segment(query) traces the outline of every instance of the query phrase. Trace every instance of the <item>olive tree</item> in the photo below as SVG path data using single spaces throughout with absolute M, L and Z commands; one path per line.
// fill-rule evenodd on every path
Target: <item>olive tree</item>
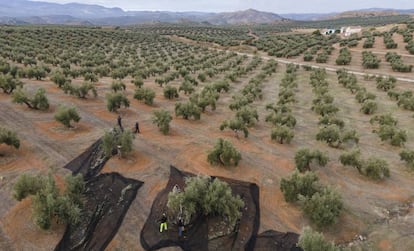
M 121 156 L 123 156 L 128 153 L 132 151 L 133 143 L 134 136 L 131 130 L 126 130 L 122 131 L 118 129 L 115 129 L 111 131 L 106 131 L 103 137 L 102 138 L 102 146 L 105 154 L 107 158 L 111 157 L 115 149 L 117 149 L 121 151 Z M 118 146 L 120 146 L 120 149 L 118 149 Z
M 231 144 L 231 142 L 224 140 L 220 138 L 221 139 L 218 139 L 213 149 L 209 151 L 207 158 L 208 162 L 213 165 L 217 165 L 218 164 L 226 166 L 234 165 L 237 166 L 241 158 L 241 155 L 239 151 Z
M 16 88 L 20 87 L 20 89 L 23 85 L 23 82 L 17 79 L 12 77 L 12 75 L 8 74 L 6 75 L 0 74 L 0 88 L 4 90 L 2 91 L 7 94 L 11 94 Z
M 303 196 L 299 196 L 299 200 L 301 205 L 304 212 L 310 219 L 318 228 L 322 228 L 331 225 L 335 223 L 343 208 L 343 204 L 341 195 L 335 190 L 329 187 L 325 187 L 320 191 L 319 191 L 314 194 L 310 198 Z
M 140 100 L 144 100 L 144 103 L 148 105 L 152 105 L 155 97 L 155 91 L 149 88 L 138 88 L 135 90 L 134 99 Z
M 57 111 L 54 116 L 55 120 L 61 123 L 65 126 L 69 128 L 71 127 L 70 121 L 79 122 L 81 118 L 80 117 L 75 107 L 71 107 L 59 106 Z
M 180 102 L 175 104 L 175 115 L 177 116 L 181 116 L 185 119 L 187 120 L 191 118 L 192 117 L 196 120 L 200 120 L 201 116 L 201 108 L 194 103 L 189 101 L 190 102 L 182 103 Z
M 413 169 L 414 169 L 414 151 L 405 149 L 406 150 L 401 151 L 399 155 L 402 161 L 405 161 L 410 168 Z
M 280 184 L 280 188 L 283 194 L 286 201 L 289 202 L 295 202 L 299 200 L 299 195 L 307 197 L 311 197 L 316 192 L 320 191 L 321 187 L 319 183 L 319 179 L 316 173 L 311 171 L 306 173 L 302 174 L 296 171 L 293 174 L 286 178 L 282 178 Z
M 4 144 L 3 143 L 7 145 L 12 146 L 17 149 L 20 147 L 20 141 L 16 133 L 16 132 L 9 130 L 3 127 L 0 127 L 0 144 Z
M 121 93 L 109 93 L 106 95 L 107 107 L 108 111 L 113 112 L 115 112 L 123 106 L 126 108 L 130 106 L 130 103 L 125 94 Z
M 223 121 L 221 125 L 220 126 L 220 130 L 222 131 L 227 128 L 231 129 L 235 134 L 238 139 L 238 133 L 239 131 L 243 131 L 245 139 L 246 138 L 247 138 L 249 133 L 246 124 L 238 118 L 233 118 L 235 119 L 227 120 Z
M 277 140 L 280 144 L 287 143 L 289 144 L 293 138 L 294 137 L 294 133 L 292 129 L 287 126 L 283 125 L 281 126 L 276 126 L 272 128 L 271 135 L 271 139 L 273 140 Z
M 178 91 L 176 87 L 170 85 L 166 85 L 164 88 L 163 93 L 164 91 L 164 97 L 171 100 L 171 99 L 178 98 L 179 96 L 179 95 Z
M 156 124 L 160 131 L 165 135 L 169 133 L 170 127 L 170 123 L 172 119 L 172 117 L 169 111 L 161 109 L 153 112 L 153 123 Z
M 126 87 L 125 83 L 120 80 L 117 81 L 114 81 L 111 83 L 111 87 L 109 87 L 113 90 L 112 91 L 116 92 L 121 91 L 125 91 L 126 89 Z
M 185 223 L 189 223 L 192 219 L 198 215 L 208 216 L 218 216 L 222 217 L 224 222 L 228 223 L 231 230 L 235 226 L 237 219 L 240 219 L 242 212 L 240 209 L 244 206 L 244 202 L 239 195 L 233 195 L 231 188 L 227 183 L 217 178 L 213 179 L 207 176 L 197 176 L 193 177 L 186 177 L 184 191 L 180 192 L 175 192 L 173 191 L 168 194 L 167 208 L 174 214 L 178 214 L 182 213 Z
M 41 88 L 37 89 L 36 93 L 34 95 L 30 96 L 27 92 L 20 88 L 13 92 L 12 96 L 14 104 L 15 103 L 22 104 L 26 104 L 29 108 L 37 110 L 47 110 L 49 107 L 49 103 L 47 98 L 45 89 Z
M 80 173 L 76 176 L 68 175 L 65 179 L 65 184 L 66 190 L 62 193 L 60 192 L 52 175 L 49 172 L 49 176 L 40 175 L 34 176 L 26 174 L 21 175 L 13 188 L 14 192 L 13 196 L 20 201 L 28 196 L 32 196 L 33 214 L 34 222 L 41 228 L 46 230 L 50 228 L 53 219 L 57 218 L 59 223 L 60 222 L 73 225 L 79 223 L 81 219 L 81 208 L 83 205 L 83 194 L 85 187 L 82 175 Z
M 298 150 L 295 155 L 295 161 L 296 167 L 300 172 L 309 171 L 311 170 L 310 164 L 311 165 L 313 161 L 315 161 L 321 166 L 325 166 L 327 163 L 329 159 L 327 155 L 318 150 L 316 150 L 312 151 L 307 148 L 303 148 L 299 150 Z
M 320 233 L 313 230 L 309 227 L 305 227 L 302 231 L 297 246 L 301 248 L 305 251 L 339 251 L 341 250 L 337 247 L 336 247 L 334 243 L 326 241 L 324 238 L 323 234 Z

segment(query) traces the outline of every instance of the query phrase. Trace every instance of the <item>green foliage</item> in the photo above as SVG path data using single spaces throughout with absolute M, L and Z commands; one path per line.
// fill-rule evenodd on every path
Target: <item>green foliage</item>
M 165 135 L 169 134 L 170 124 L 172 117 L 169 111 L 161 109 L 153 112 L 154 117 L 153 118 L 153 123 L 156 124 L 160 131 Z
M 309 227 L 305 227 L 302 231 L 301 235 L 300 235 L 298 243 L 298 247 L 300 247 L 305 251 L 339 251 L 340 249 L 336 247 L 333 243 L 326 241 L 321 233 L 314 231 L 310 228 Z
M 383 125 L 396 126 L 398 122 L 395 118 L 393 118 L 391 114 L 387 113 L 388 114 L 378 115 L 377 115 L 370 119 L 370 123 L 372 124 L 376 122 L 377 122 L 381 125 Z
M 121 149 L 121 155 L 123 156 L 128 153 L 132 151 L 134 134 L 129 130 L 120 131 L 119 129 L 115 129 L 111 131 L 106 131 L 103 137 L 102 138 L 102 146 L 105 154 L 107 158 L 111 157 L 115 149 L 118 149 L 118 146 L 121 146 L 120 151 Z
M 298 150 L 295 155 L 295 160 L 296 168 L 301 172 L 308 171 L 312 170 L 310 168 L 311 163 L 315 160 L 320 166 L 325 166 L 327 163 L 329 159 L 327 155 L 317 150 L 312 151 L 306 148 L 301 148 L 303 149 Z
M 325 51 L 322 52 L 318 54 L 317 55 L 316 59 L 314 60 L 318 63 L 326 63 L 328 59 L 328 53 Z
M 75 107 L 71 107 L 59 106 L 57 111 L 54 116 L 55 120 L 62 123 L 65 126 L 69 128 L 71 126 L 70 122 L 73 120 L 75 122 L 79 122 L 81 118 L 77 112 Z
M 2 127 L 0 127 L 0 144 L 4 144 L 15 147 L 17 150 L 20 146 L 20 141 L 16 133 L 17 132 L 12 131 Z
M 236 118 L 243 122 L 247 127 L 251 127 L 255 125 L 256 121 L 260 120 L 259 119 L 257 110 L 253 108 L 250 106 L 245 106 L 236 112 Z
M 24 90 L 20 88 L 13 92 L 12 96 L 14 104 L 15 103 L 22 104 L 26 104 L 29 108 L 37 110 L 47 110 L 49 107 L 49 103 L 47 98 L 45 89 L 41 88 L 37 89 L 36 93 L 31 97 Z
M 182 103 L 180 102 L 175 104 L 175 115 L 177 116 L 181 116 L 185 119 L 187 120 L 191 118 L 192 117 L 196 120 L 200 120 L 201 116 L 201 110 L 199 106 L 192 102 Z
M 213 165 L 222 164 L 220 165 L 228 166 L 233 165 L 237 166 L 241 158 L 241 154 L 240 153 L 231 143 L 231 142 L 224 140 L 220 138 L 216 143 L 213 149 L 209 151 L 207 158 L 208 162 Z
M 115 112 L 123 106 L 126 108 L 130 106 L 130 103 L 124 93 L 109 93 L 106 95 L 107 107 L 108 111 L 113 112 Z
M 247 138 L 249 133 L 246 124 L 238 118 L 233 118 L 235 119 L 227 120 L 223 121 L 223 122 L 220 126 L 220 130 L 222 131 L 227 128 L 228 128 L 234 131 L 237 138 L 238 138 L 238 133 L 239 131 L 243 131 L 245 139 L 246 138 Z
M 41 228 L 46 230 L 50 228 L 52 220 L 56 217 L 61 222 L 68 224 L 75 224 L 80 221 L 81 209 L 83 202 L 82 197 L 85 187 L 82 175 L 74 176 L 69 175 L 65 179 L 66 190 L 61 195 L 52 175 L 50 174 L 46 177 L 41 175 L 35 176 L 24 174 L 19 177 L 19 178 L 13 188 L 14 192 L 13 196 L 19 201 L 31 195 L 32 195 L 33 213 L 34 222 Z
M 126 84 L 119 80 L 117 81 L 113 81 L 110 88 L 115 92 L 121 91 L 125 91 L 126 89 Z
M 377 180 L 382 180 L 386 177 L 390 177 L 390 171 L 388 165 L 388 163 L 384 160 L 373 157 L 371 157 L 367 159 L 369 160 L 364 161 L 363 167 L 364 171 L 363 171 L 366 176 L 372 179 Z
M 387 92 L 388 91 L 395 88 L 396 82 L 397 81 L 395 77 L 390 76 L 386 78 L 382 77 L 377 77 L 376 79 L 377 85 L 377 89 L 379 89 Z
M 137 88 L 135 91 L 134 98 L 138 100 L 144 100 L 144 103 L 148 105 L 152 105 L 155 97 L 155 91 L 149 88 Z
M 62 73 L 63 72 L 58 70 L 53 72 L 50 78 L 52 82 L 54 82 L 60 88 L 61 88 L 66 84 L 70 84 L 71 82 L 71 80 L 66 78 L 66 76 Z
M 171 99 L 178 98 L 179 96 L 177 88 L 170 85 L 166 85 L 168 86 L 165 86 L 163 91 L 164 93 L 164 97 L 171 100 Z
M 303 174 L 299 173 L 300 172 L 295 171 L 290 177 L 281 179 L 280 188 L 283 194 L 286 201 L 289 202 L 295 202 L 299 200 L 299 195 L 310 198 L 314 194 L 319 191 L 320 191 L 321 187 L 319 183 L 319 179 L 315 172 L 307 172 Z
M 309 198 L 303 196 L 299 196 L 299 199 L 302 206 L 303 211 L 318 228 L 322 228 L 331 225 L 336 222 L 337 217 L 339 216 L 343 208 L 343 204 L 341 196 L 337 191 L 329 187 L 325 187 L 320 191 L 314 194 Z
M 99 81 L 97 80 L 99 80 L 97 75 L 93 73 L 89 72 L 88 72 L 84 74 L 84 78 L 85 82 L 91 81 L 89 82 L 95 83 Z
M 16 88 L 20 87 L 20 89 L 23 85 L 23 82 L 15 78 L 13 78 L 13 76 L 9 74 L 6 75 L 0 74 L 0 88 L 4 90 L 2 91 L 7 94 L 11 94 Z
M 404 144 L 407 140 L 407 133 L 406 131 L 397 129 L 395 126 L 383 125 L 381 125 L 379 129 L 378 134 L 382 141 L 385 141 L 389 140 L 390 144 L 394 146 L 403 146 Z
M 253 100 L 251 99 L 248 98 L 250 97 L 243 95 L 236 95 L 232 97 L 232 101 L 230 103 L 229 108 L 232 110 L 238 110 L 247 105 L 253 102 Z
M 233 195 L 230 187 L 227 183 L 222 181 L 217 178 L 213 179 L 206 176 L 197 176 L 193 177 L 187 177 L 185 180 L 185 187 L 184 191 L 178 193 L 173 191 L 168 194 L 167 208 L 174 214 L 178 215 L 182 208 L 182 213 L 185 223 L 187 223 L 197 215 L 200 214 L 207 216 L 221 216 L 231 227 L 235 225 L 236 221 L 241 217 L 241 213 L 240 209 L 244 206 L 244 201 L 238 196 Z
M 360 150 L 358 149 L 353 149 L 349 151 L 341 154 L 339 158 L 340 162 L 345 166 L 351 166 L 355 168 L 360 172 L 358 173 L 363 173 L 362 166 L 363 168 L 363 162 L 360 157 Z
M 187 81 L 183 81 L 185 82 L 182 82 L 179 88 L 179 91 L 184 91 L 184 93 L 185 95 L 193 93 L 195 90 L 194 86 L 191 82 Z
M 373 100 L 368 100 L 364 101 L 360 110 L 365 114 L 369 115 L 375 113 L 378 108 L 378 107 L 377 103 Z
M 405 149 L 406 150 L 401 151 L 399 155 L 402 161 L 405 161 L 408 167 L 410 167 L 410 169 L 414 169 L 414 151 Z
M 77 85 L 71 84 L 69 82 L 64 85 L 63 88 L 64 92 L 75 96 L 79 98 L 85 99 L 89 94 L 91 92 L 94 97 L 97 97 L 97 90 L 95 84 L 92 84 L 94 83 L 88 81 L 84 81 L 81 85 Z
M 144 82 L 142 78 L 143 77 L 137 76 L 132 80 L 131 79 L 131 83 L 133 83 L 137 88 L 141 88 L 144 84 Z
M 352 57 L 350 51 L 346 48 L 342 48 L 341 50 L 340 48 L 340 53 L 337 59 L 336 60 L 336 64 L 339 65 L 349 65 L 351 61 Z
M 339 147 L 340 147 L 342 143 L 346 142 L 353 141 L 358 144 L 359 140 L 355 130 L 347 131 L 342 131 L 339 126 L 335 124 L 332 124 L 321 128 L 319 132 L 317 133 L 316 138 L 319 141 L 323 141 L 329 144 L 329 146 L 338 148 Z
M 364 68 L 369 69 L 375 69 L 379 68 L 379 67 L 381 60 L 374 54 L 370 51 L 363 51 L 362 54 L 363 59 L 361 60 L 363 61 L 362 64 Z
M 374 100 L 376 97 L 376 95 L 366 91 L 365 89 L 362 89 L 358 90 L 355 97 L 356 99 L 359 103 L 363 103 L 368 100 Z
M 320 117 L 319 122 L 319 123 L 317 124 L 327 126 L 331 125 L 335 125 L 339 127 L 341 129 L 343 129 L 345 125 L 345 122 L 341 119 L 338 118 L 334 115 L 327 115 Z
M 289 144 L 293 138 L 294 137 L 294 133 L 292 129 L 287 126 L 283 125 L 279 126 L 276 126 L 272 128 L 271 135 L 271 139 L 273 140 L 277 140 L 280 144 L 287 143 Z

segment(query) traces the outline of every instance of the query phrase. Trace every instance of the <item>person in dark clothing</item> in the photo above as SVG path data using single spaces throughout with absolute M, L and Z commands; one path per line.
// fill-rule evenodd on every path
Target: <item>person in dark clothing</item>
M 119 126 L 121 130 L 122 131 L 123 131 L 122 120 L 121 116 L 119 114 L 117 120 Z
M 183 235 L 184 227 L 184 223 L 181 217 L 179 217 L 177 225 L 178 225 L 178 233 L 179 237 L 182 237 Z
M 138 120 L 135 124 L 135 134 L 140 133 L 139 125 Z

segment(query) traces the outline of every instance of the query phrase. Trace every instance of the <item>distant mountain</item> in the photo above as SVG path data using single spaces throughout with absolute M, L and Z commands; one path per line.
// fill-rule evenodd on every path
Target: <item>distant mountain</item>
M 368 8 L 370 9 L 365 9 L 350 11 L 343 12 L 321 13 L 298 13 L 280 14 L 282 17 L 294 20 L 307 21 L 325 20 L 334 19 L 344 18 L 357 17 L 365 17 L 380 16 L 399 15 L 410 14 L 414 14 L 414 9 L 408 9 L 404 10 L 400 9 L 396 9 L 374 8 Z
M 62 4 L 42 2 L 23 0 L 0 0 L 0 16 L 15 17 L 27 17 L 36 15 L 37 16 L 57 16 L 62 15 L 71 16 L 76 18 L 87 19 L 92 19 L 125 15 L 125 12 L 120 8 L 107 8 L 102 6 L 96 5 L 81 4 L 77 3 Z
M 339 13 L 321 14 L 316 13 L 312 14 L 288 14 L 280 15 L 268 12 L 263 12 L 252 9 L 243 11 L 219 13 L 195 12 L 144 11 L 125 11 L 120 8 L 107 8 L 102 6 L 78 3 L 60 4 L 37 1 L 21 0 L 0 0 L 0 23 L 7 24 L 57 24 L 80 25 L 132 25 L 144 23 L 156 23 L 160 22 L 169 23 L 209 24 L 218 25 L 251 24 L 273 23 L 278 21 L 295 20 L 324 20 L 330 18 L 352 17 L 359 16 L 363 17 L 367 16 L 414 13 L 414 10 L 400 10 L 378 9 L 359 10 L 350 12 Z
M 367 17 L 384 16 L 388 16 L 401 15 L 401 13 L 397 10 L 374 10 L 370 9 L 368 10 L 346 11 L 347 12 L 338 13 L 336 14 L 323 17 L 323 19 L 337 19 L 344 18 L 363 17 Z
M 210 17 L 205 21 L 207 21 L 213 24 L 221 25 L 232 24 L 255 24 L 268 23 L 272 23 L 276 21 L 286 20 L 286 19 L 276 14 L 268 12 L 263 12 L 252 9 L 247 9 L 249 10 L 242 11 L 222 13 L 215 14 Z

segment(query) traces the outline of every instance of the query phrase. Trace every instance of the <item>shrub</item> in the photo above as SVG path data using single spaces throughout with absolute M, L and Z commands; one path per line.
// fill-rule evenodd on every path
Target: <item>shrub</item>
M 195 90 L 194 86 L 191 82 L 187 81 L 183 81 L 185 82 L 182 82 L 179 88 L 179 91 L 184 91 L 184 93 L 185 95 L 193 93 Z
M 303 249 L 305 251 L 340 251 L 340 249 L 336 247 L 333 243 L 326 241 L 321 233 L 314 231 L 310 228 L 309 227 L 305 227 L 302 231 L 297 245 Z
M 340 155 L 339 159 L 342 165 L 343 164 L 345 166 L 351 166 L 356 168 L 359 172 L 359 173 L 363 173 L 362 166 L 363 166 L 363 162 L 360 157 L 360 150 L 358 149 L 353 149 L 353 150 L 346 152 Z
M 200 120 L 201 116 L 201 110 L 195 103 L 191 102 L 186 102 L 188 103 L 176 103 L 175 106 L 175 115 L 177 116 L 181 116 L 185 119 L 187 120 L 191 118 L 192 117 L 196 120 Z
M 138 76 L 136 77 L 132 80 L 131 79 L 131 83 L 133 83 L 137 88 L 141 88 L 144 84 L 144 82 L 142 78 L 143 77 Z
M 376 55 L 369 51 L 363 51 L 362 54 L 363 57 L 362 62 L 363 67 L 369 69 L 375 69 L 379 68 L 380 63 L 381 61 Z
M 18 178 L 18 180 L 14 186 L 14 192 L 13 196 L 20 201 L 28 196 L 32 195 L 33 213 L 34 222 L 42 229 L 49 229 L 52 221 L 56 216 L 60 223 L 75 224 L 80 221 L 82 202 L 82 197 L 85 187 L 83 178 L 80 174 L 77 176 L 65 178 L 65 185 L 66 189 L 63 194 L 60 193 L 52 175 L 50 173 L 47 177 L 39 175 L 35 176 L 24 174 Z
M 408 166 L 412 169 L 414 169 L 414 151 L 410 150 L 403 150 L 399 155 L 402 161 L 405 161 Z
M 349 141 L 353 141 L 358 144 L 359 140 L 355 130 L 346 131 L 342 131 L 339 126 L 335 125 L 336 124 L 332 124 L 319 129 L 321 130 L 317 133 L 316 138 L 318 141 L 322 141 L 327 142 L 329 146 L 338 148 L 339 147 L 340 147 L 342 143 Z
M 339 65 L 349 65 L 351 61 L 352 57 L 350 51 L 346 48 L 342 48 L 341 50 L 340 48 L 340 53 L 337 59 L 336 60 L 336 64 Z
M 289 202 L 295 202 L 299 200 L 299 195 L 310 198 L 314 194 L 322 189 L 319 184 L 319 179 L 315 172 L 307 172 L 303 174 L 299 173 L 300 172 L 295 171 L 290 177 L 281 179 L 280 188 L 283 194 L 286 201 Z
M 55 120 L 62 123 L 65 126 L 69 128 L 71 127 L 70 121 L 71 123 L 72 119 L 74 122 L 79 122 L 81 118 L 80 117 L 77 112 L 75 107 L 71 107 L 59 106 L 59 107 L 57 111 L 54 116 Z
M 366 161 L 364 161 L 363 167 L 364 173 L 366 176 L 372 179 L 377 180 L 381 180 L 385 178 L 386 177 L 390 177 L 390 173 L 388 165 L 388 163 L 384 160 L 373 157 L 371 157 Z
M 113 112 L 115 112 L 123 106 L 126 108 L 129 107 L 130 103 L 125 94 L 121 93 L 109 93 L 106 95 L 107 107 L 108 111 Z
M 378 107 L 377 103 L 373 100 L 366 100 L 363 104 L 360 110 L 365 114 L 369 115 L 375 113 L 375 112 L 378 108 Z
M 337 218 L 340 214 L 342 210 L 343 206 L 341 195 L 335 190 L 329 187 L 325 187 L 319 192 L 314 193 L 311 198 L 307 198 L 303 196 L 299 196 L 303 211 L 318 228 L 326 227 L 335 223 Z
M 287 143 L 289 144 L 293 138 L 294 137 L 294 133 L 292 129 L 291 129 L 287 126 L 281 125 L 283 126 L 276 126 L 272 128 L 271 135 L 271 139 L 273 140 L 277 140 L 280 144 Z
M 115 149 L 118 149 L 118 146 L 121 146 L 120 150 L 122 155 L 126 154 L 132 151 L 133 144 L 133 140 L 134 136 L 130 130 L 128 130 L 120 131 L 119 129 L 115 129 L 112 131 L 107 131 L 102 138 L 102 146 L 105 154 L 107 158 L 111 157 Z
M 236 118 L 243 122 L 246 126 L 251 127 L 255 125 L 256 121 L 260 120 L 259 119 L 257 110 L 249 106 L 245 106 L 236 112 Z
M 166 85 L 168 86 L 165 86 L 163 91 L 164 93 L 164 97 L 171 100 L 171 99 L 178 98 L 179 96 L 177 88 L 170 85 Z
M 217 178 L 213 179 L 205 176 L 198 176 L 194 177 L 189 177 L 185 179 L 185 187 L 184 191 L 178 193 L 173 191 L 168 194 L 167 208 L 175 214 L 182 212 L 185 223 L 189 223 L 192 218 L 199 214 L 207 216 L 221 216 L 229 225 L 231 229 L 235 226 L 236 222 L 241 216 L 241 209 L 244 205 L 244 203 L 240 196 L 234 196 L 229 185 Z
M 65 93 L 69 93 L 71 95 L 75 95 L 76 97 L 85 99 L 89 94 L 91 92 L 94 97 L 97 97 L 97 91 L 96 87 L 92 82 L 86 81 L 79 85 L 75 85 L 68 83 L 63 86 L 63 89 Z
M 126 86 L 124 82 L 123 84 L 123 82 L 119 80 L 120 81 L 116 81 L 112 82 L 111 86 L 110 88 L 115 92 L 121 91 L 125 91 L 126 90 Z
M 248 134 L 248 129 L 245 123 L 238 118 L 235 118 L 231 120 L 225 120 L 220 126 L 220 130 L 222 131 L 227 128 L 228 128 L 235 132 L 236 137 L 238 138 L 238 133 L 239 131 L 243 131 L 245 139 L 246 137 L 247 139 L 249 132 Z
M 138 100 L 144 100 L 144 103 L 148 105 L 152 105 L 155 97 L 155 91 L 149 88 L 137 88 L 135 91 L 134 98 Z
M 28 94 L 20 88 L 15 91 L 12 95 L 13 101 L 15 103 L 22 104 L 26 104 L 29 108 L 37 110 L 47 110 L 49 107 L 49 103 L 47 98 L 45 89 L 41 88 L 37 89 L 37 90 L 33 97 L 29 97 L 29 94 Z
M 169 111 L 165 110 L 159 110 L 153 112 L 154 116 L 153 119 L 153 123 L 156 124 L 160 131 L 165 135 L 169 133 L 170 125 L 169 125 L 172 119 L 172 117 Z
M 15 147 L 17 150 L 20 146 L 20 141 L 16 133 L 15 132 L 2 127 L 0 127 L 0 144 L 4 144 Z
M 61 88 L 66 84 L 68 84 L 72 81 L 69 79 L 67 79 L 65 75 L 60 71 L 57 71 L 53 72 L 50 78 L 52 82 L 54 82 L 60 88 Z
M 20 87 L 20 89 L 23 85 L 23 82 L 22 82 L 19 80 L 12 77 L 12 75 L 8 74 L 6 75 L 0 74 L 0 88 L 4 90 L 2 91 L 7 94 L 11 94 L 16 88 Z
M 226 166 L 234 165 L 237 166 L 241 158 L 241 154 L 240 153 L 231 143 L 231 142 L 224 140 L 220 138 L 216 143 L 213 149 L 209 151 L 207 158 L 208 162 L 213 165 L 217 165 L 218 164 Z
M 318 150 L 311 151 L 307 148 L 303 148 L 303 149 L 298 150 L 295 155 L 295 161 L 296 167 L 300 172 L 309 171 L 310 171 L 310 166 L 313 160 L 316 160 L 319 165 L 324 167 L 327 163 L 329 159 L 326 155 Z
M 406 131 L 402 130 L 398 130 L 395 126 L 383 125 L 381 125 L 379 129 L 378 134 L 382 141 L 384 141 L 389 140 L 391 145 L 396 146 L 403 146 L 404 144 L 407 140 L 407 135 Z

